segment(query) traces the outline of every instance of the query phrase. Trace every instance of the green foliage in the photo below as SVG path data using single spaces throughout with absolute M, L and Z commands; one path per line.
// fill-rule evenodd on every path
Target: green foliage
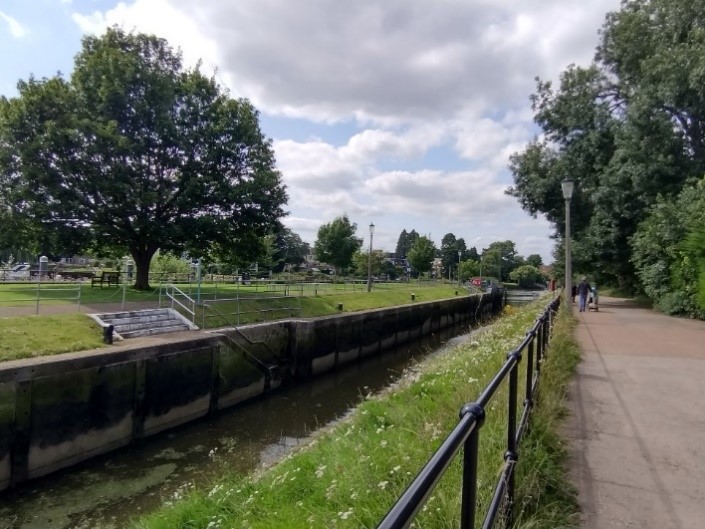
M 189 262 L 179 257 L 167 253 L 157 252 L 153 258 L 150 267 L 150 273 L 171 274 L 188 274 L 191 270 L 191 266 Z
M 564 210 L 559 182 L 568 175 L 577 183 L 571 206 L 571 227 L 575 243 L 574 270 L 589 272 L 596 269 L 600 281 L 631 290 L 644 272 L 635 271 L 629 241 L 660 195 L 669 200 L 676 196 L 687 182 L 705 172 L 705 97 L 702 87 L 705 76 L 705 41 L 702 37 L 702 28 L 705 24 L 705 6 L 700 2 L 684 2 L 680 0 L 635 0 L 622 3 L 621 9 L 608 15 L 601 32 L 601 42 L 592 65 L 585 68 L 571 66 L 561 75 L 559 87 L 555 91 L 549 82 L 538 81 L 536 93 L 532 97 L 535 119 L 544 132 L 542 139 L 533 141 L 525 150 L 512 156 L 511 163 L 515 184 L 509 191 L 532 214 L 544 213 L 555 226 L 559 238 L 564 232 Z
M 631 240 L 632 248 L 632 260 L 645 294 L 653 301 L 655 305 L 667 314 L 685 314 L 695 317 L 705 317 L 705 305 L 703 301 L 702 274 L 705 267 L 705 191 L 705 178 L 695 185 L 686 187 L 675 200 L 660 199 L 650 210 L 649 215 L 641 224 Z
M 481 271 L 480 268 L 480 261 L 466 260 L 460 263 L 460 277 L 461 281 L 466 281 L 473 277 L 479 276 Z
M 435 245 L 430 239 L 425 236 L 419 236 L 413 244 L 407 255 L 407 258 L 412 267 L 420 274 L 430 271 L 432 267 L 432 263 L 435 253 Z
M 443 269 L 443 276 L 447 278 L 449 271 L 454 275 L 457 271 L 459 262 L 467 258 L 468 251 L 465 242 L 463 238 L 456 239 L 455 234 L 449 233 L 443 237 L 440 250 Z M 460 251 L 460 257 L 458 254 Z
M 499 241 L 491 243 L 483 252 L 482 257 L 484 275 L 496 275 L 500 281 L 504 281 L 508 278 L 511 271 L 521 264 L 522 259 L 516 252 L 514 241 L 507 240 L 505 241 Z
M 545 279 L 538 268 L 530 265 L 522 265 L 514 270 L 509 274 L 509 278 L 514 282 L 515 282 L 521 287 L 531 287 L 544 282 Z
M 350 222 L 347 215 L 335 218 L 332 222 L 322 225 L 319 229 L 317 237 L 314 246 L 314 254 L 317 260 L 334 266 L 343 272 L 351 266 L 354 253 L 359 250 L 362 244 L 362 240 L 356 237 L 357 224 Z
M 360 277 L 367 277 L 368 271 L 368 260 L 371 270 L 372 276 L 379 276 L 382 272 L 384 265 L 385 255 L 382 250 L 372 250 L 371 259 L 368 259 L 370 256 L 369 252 L 356 252 L 353 258 L 353 263 L 355 274 Z
M 273 256 L 274 264 L 274 272 L 280 272 L 286 269 L 294 269 L 300 264 L 304 262 L 306 257 L 310 252 L 310 248 L 308 244 L 303 241 L 300 236 L 287 227 L 282 226 L 276 231 L 275 242 L 275 251 Z
M 413 228 L 410 233 L 403 229 L 399 236 L 395 251 L 395 258 L 408 258 L 408 253 L 416 240 L 419 238 L 419 235 Z
M 183 69 L 180 55 L 161 38 L 110 28 L 102 37 L 85 36 L 70 81 L 57 76 L 49 79 L 20 81 L 18 98 L 0 100 L 0 171 L 4 183 L 14 189 L 8 198 L 4 184 L 0 195 L 17 205 L 12 213 L 29 220 L 41 234 L 50 234 L 55 240 L 52 247 L 86 246 L 90 241 L 98 249 L 131 253 L 137 267 L 137 288 L 148 288 L 148 271 L 151 258 L 158 249 L 227 261 L 235 258 L 251 262 L 262 252 L 260 242 L 283 212 L 286 194 L 276 167 L 270 141 L 260 132 L 257 111 L 246 99 L 234 100 L 211 78 L 204 76 L 198 69 Z
M 538 254 L 530 254 L 526 259 L 526 264 L 529 265 L 533 266 L 536 268 L 540 268 L 543 264 L 542 257 Z
M 522 442 L 517 481 L 515 528 L 556 528 L 579 527 L 579 511 L 574 486 L 568 482 L 566 469 L 567 463 L 566 442 L 562 434 L 563 422 L 567 412 L 565 404 L 569 386 L 580 359 L 580 351 L 574 332 L 576 321 L 565 311 L 560 311 L 541 374 L 542 379 L 531 417 L 531 426 L 526 437 Z

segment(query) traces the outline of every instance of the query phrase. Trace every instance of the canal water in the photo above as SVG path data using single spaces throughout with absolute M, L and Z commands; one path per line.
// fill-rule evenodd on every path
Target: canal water
M 305 383 L 279 389 L 257 400 L 226 410 L 219 414 L 146 440 L 108 455 L 98 457 L 77 466 L 28 483 L 14 490 L 0 494 L 0 529 L 110 529 L 124 527 L 130 519 L 153 510 L 163 503 L 177 497 L 192 486 L 207 486 L 226 470 L 247 473 L 276 461 L 297 445 L 305 442 L 310 433 L 342 416 L 369 394 L 376 393 L 398 380 L 405 369 L 421 358 L 471 339 L 472 330 L 464 328 L 447 331 Z

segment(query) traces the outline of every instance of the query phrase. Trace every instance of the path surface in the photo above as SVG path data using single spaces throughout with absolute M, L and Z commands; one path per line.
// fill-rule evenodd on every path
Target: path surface
M 582 527 L 586 529 L 704 529 L 705 522 L 705 322 L 667 317 L 632 305 L 625 300 L 600 297 L 600 312 L 575 312 L 579 320 L 577 335 L 582 351 L 582 358 L 570 395 L 571 416 L 567 424 L 571 477 L 578 490 L 582 514 Z

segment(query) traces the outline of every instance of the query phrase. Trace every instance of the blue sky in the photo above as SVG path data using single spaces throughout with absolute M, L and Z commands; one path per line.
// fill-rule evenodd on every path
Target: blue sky
M 536 135 L 529 100 L 536 76 L 555 80 L 566 65 L 590 63 L 606 13 L 619 8 L 619 0 L 364 0 L 349 3 L 336 0 L 197 0 L 0 0 L 0 95 L 14 97 L 17 80 L 71 72 L 82 35 L 100 33 L 115 23 L 127 29 L 157 34 L 182 51 L 189 66 L 201 58 L 204 72 L 214 72 L 233 96 L 249 98 L 261 112 L 261 126 L 271 139 L 290 198 L 284 223 L 312 244 L 320 225 L 346 213 L 369 245 L 368 224 L 375 223 L 374 247 L 393 251 L 402 228 L 431 236 L 438 247 L 444 234 L 451 232 L 479 250 L 498 240 L 514 240 L 521 255 L 540 254 L 546 262 L 551 262 L 552 228 L 543 218 L 531 219 L 504 190 L 512 183 L 507 159 Z

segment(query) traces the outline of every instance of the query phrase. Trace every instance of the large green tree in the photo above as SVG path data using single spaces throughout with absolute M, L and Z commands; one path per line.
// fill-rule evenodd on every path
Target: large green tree
M 420 274 L 427 272 L 431 270 L 434 257 L 436 250 L 435 246 L 432 240 L 425 236 L 420 236 L 414 243 L 408 252 L 407 257 L 409 262 L 414 269 Z
M 501 281 L 508 279 L 511 272 L 522 263 L 523 259 L 518 255 L 513 241 L 507 240 L 503 241 L 497 241 L 490 244 L 488 248 L 484 249 L 482 256 L 484 272 L 486 276 L 495 275 Z
M 342 216 L 335 218 L 332 222 L 325 224 L 320 227 L 317 235 L 317 239 L 314 244 L 314 255 L 316 259 L 334 266 L 343 272 L 351 266 L 355 252 L 359 250 L 362 244 L 362 239 L 357 238 L 356 234 L 357 224 L 351 223 L 347 215 Z
M 242 261 L 254 260 L 262 250 L 261 241 L 282 213 L 286 195 L 269 140 L 260 132 L 257 110 L 245 99 L 233 99 L 212 79 L 195 69 L 184 69 L 180 54 L 159 37 L 125 32 L 115 27 L 100 37 L 85 36 L 70 78 L 31 79 L 18 83 L 19 97 L 0 100 L 0 178 L 18 189 L 21 197 L 14 209 L 32 220 L 44 232 L 70 228 L 75 233 L 87 229 L 96 248 L 115 248 L 129 251 L 137 265 L 136 288 L 148 288 L 149 261 L 158 249 L 224 260 L 237 256 Z
M 531 214 L 543 213 L 555 226 L 559 238 L 564 232 L 564 210 L 559 181 L 570 175 L 577 183 L 572 205 L 572 227 L 576 242 L 574 256 L 576 270 L 594 271 L 603 279 L 628 288 L 636 284 L 629 241 L 659 195 L 673 198 L 687 182 L 705 172 L 705 81 L 705 3 L 701 0 L 632 0 L 622 3 L 621 10 L 608 14 L 601 32 L 601 42 L 592 65 L 585 68 L 572 66 L 563 73 L 557 91 L 549 83 L 540 81 L 532 98 L 535 119 L 544 134 L 510 159 L 516 185 L 509 190 Z
M 279 272 L 286 268 L 293 268 L 304 262 L 306 257 L 310 252 L 310 246 L 302 240 L 300 236 L 285 226 L 280 226 L 275 233 L 275 251 L 273 256 L 275 264 L 274 271 Z

